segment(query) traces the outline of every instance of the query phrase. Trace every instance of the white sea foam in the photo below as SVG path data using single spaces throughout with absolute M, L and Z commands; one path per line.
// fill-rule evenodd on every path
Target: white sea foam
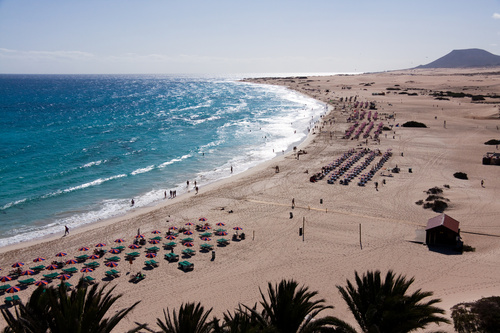
M 150 165 L 150 166 L 144 168 L 140 168 L 135 170 L 132 172 L 131 171 L 131 175 L 135 175 L 145 173 L 150 171 L 154 169 L 155 166 L 154 165 Z

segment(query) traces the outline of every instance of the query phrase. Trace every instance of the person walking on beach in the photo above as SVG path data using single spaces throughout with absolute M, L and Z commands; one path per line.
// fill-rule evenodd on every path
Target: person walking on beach
M 484 180 L 481 180 L 481 187 L 484 187 Z
M 134 206 L 135 203 L 133 198 L 131 201 L 131 206 Z
M 65 232 L 64 236 L 69 235 L 69 230 L 68 226 L 65 226 Z
M 292 208 L 293 210 L 295 206 L 295 202 L 293 197 L 292 199 Z
M 199 190 L 197 185 L 196 187 L 195 185 L 195 190 L 197 195 L 198 194 L 198 190 Z

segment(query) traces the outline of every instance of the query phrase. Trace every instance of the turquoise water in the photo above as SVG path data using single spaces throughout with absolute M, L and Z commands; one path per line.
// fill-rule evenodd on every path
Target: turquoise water
M 231 165 L 239 173 L 273 157 L 304 139 L 308 128 L 325 111 L 325 105 L 281 87 L 249 84 L 235 81 L 233 77 L 198 77 L 137 75 L 0 75 L 0 246 L 62 232 L 64 224 L 73 227 L 124 214 L 131 209 L 130 202 L 133 197 L 136 207 L 152 205 L 164 198 L 164 191 L 176 190 L 178 196 L 186 190 L 186 180 L 196 181 L 201 186 L 229 176 Z

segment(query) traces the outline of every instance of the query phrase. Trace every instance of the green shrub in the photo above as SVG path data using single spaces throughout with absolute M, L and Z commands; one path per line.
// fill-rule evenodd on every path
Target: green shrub
M 451 308 L 451 316 L 453 320 L 455 330 L 459 333 L 467 333 L 472 332 L 489 333 L 498 332 L 498 328 L 500 327 L 500 296 L 493 296 L 491 297 L 486 297 L 474 302 L 461 303 L 457 304 Z

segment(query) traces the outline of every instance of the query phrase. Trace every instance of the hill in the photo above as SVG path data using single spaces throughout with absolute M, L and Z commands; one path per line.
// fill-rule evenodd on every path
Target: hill
M 500 56 L 491 53 L 481 49 L 463 49 L 461 50 L 454 50 L 442 57 L 426 65 L 421 65 L 415 68 L 459 68 L 482 67 L 489 67 L 500 66 Z

